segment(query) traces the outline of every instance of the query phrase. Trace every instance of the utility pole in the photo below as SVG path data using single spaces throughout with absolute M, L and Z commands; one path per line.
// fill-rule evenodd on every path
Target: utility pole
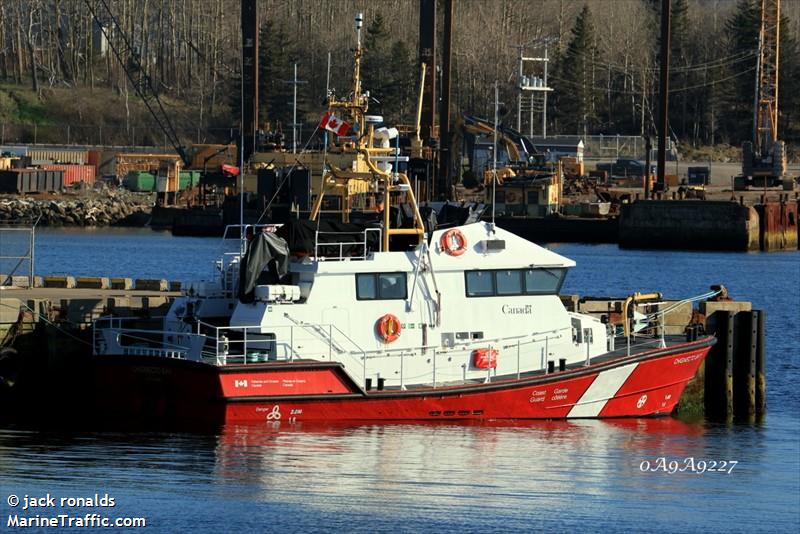
M 297 121 L 297 86 L 308 82 L 304 80 L 298 80 L 297 75 L 297 64 L 295 61 L 294 66 L 294 75 L 293 80 L 283 82 L 293 85 L 293 111 L 292 134 L 293 135 L 292 142 L 292 153 L 296 153 L 297 141 L 298 141 L 297 130 L 298 126 L 300 126 Z
M 543 93 L 542 125 L 542 133 L 544 139 L 547 135 L 546 123 L 547 125 L 547 100 L 548 92 L 546 89 Z M 548 89 L 548 65 L 549 61 L 548 54 L 548 43 L 546 40 L 545 44 L 543 61 L 544 73 L 544 87 Z
M 518 69 L 518 77 L 517 118 L 517 130 L 521 132 L 522 102 L 526 92 L 531 94 L 530 127 L 530 134 L 533 135 L 533 117 L 534 97 L 535 93 L 543 93 L 542 126 L 542 135 L 546 138 L 546 121 L 547 93 L 552 91 L 547 82 L 548 70 L 548 45 L 555 38 L 546 38 L 526 44 L 515 45 L 519 52 L 518 57 L 519 64 Z M 526 76 L 524 67 L 526 62 L 543 63 L 543 76 Z M 524 57 L 524 49 L 529 46 L 534 46 L 538 44 L 544 46 L 544 57 Z
M 656 189 L 661 192 L 665 192 L 665 177 L 666 145 L 668 133 L 668 106 L 670 43 L 670 0 L 662 0 L 661 13 L 661 33 L 660 56 L 660 113 L 658 129 L 658 158 L 657 181 Z
M 522 86 L 523 88 L 523 55 L 524 45 L 517 45 L 518 51 L 518 60 L 519 64 L 518 71 L 518 84 L 517 107 L 517 122 L 516 129 L 521 132 L 522 103 L 523 95 Z
M 258 125 L 258 108 L 259 62 L 259 30 L 257 0 L 242 0 L 241 6 L 242 70 L 241 74 L 242 78 L 242 106 L 241 128 L 243 132 L 240 149 L 243 154 L 243 161 L 247 161 L 256 148 L 256 133 Z M 239 176 L 243 174 L 242 168 Z
M 645 201 L 649 199 L 651 194 L 650 190 L 651 186 L 650 182 L 651 178 L 651 174 L 650 170 L 651 164 L 651 153 L 652 147 L 650 135 L 649 134 L 645 136 L 645 148 L 646 152 L 645 167 L 644 196 Z
M 451 94 L 451 67 L 452 45 L 452 31 L 454 15 L 454 6 L 455 0 L 444 0 L 444 22 L 442 36 L 443 41 L 442 60 L 441 87 L 440 94 L 441 98 L 440 117 L 439 123 L 440 127 L 440 152 L 438 177 L 440 182 L 439 191 L 445 191 L 448 199 L 451 195 L 452 185 L 451 158 L 452 150 L 451 145 L 450 106 Z

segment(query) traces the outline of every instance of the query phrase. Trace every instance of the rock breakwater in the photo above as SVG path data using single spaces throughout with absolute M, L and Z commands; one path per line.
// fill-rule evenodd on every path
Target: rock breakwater
M 14 222 L 39 219 L 39 226 L 143 226 L 148 222 L 152 206 L 151 197 L 115 192 L 106 192 L 89 196 L 56 196 L 45 199 L 26 197 L 14 197 L 0 198 L 0 222 Z

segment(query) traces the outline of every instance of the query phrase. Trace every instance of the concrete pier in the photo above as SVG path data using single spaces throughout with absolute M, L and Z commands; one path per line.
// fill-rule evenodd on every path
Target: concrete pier
M 686 201 L 639 201 L 622 207 L 619 222 L 619 245 L 625 248 L 662 248 L 712 250 L 736 250 L 743 251 L 759 249 L 759 219 L 757 211 L 752 207 L 744 206 L 734 202 L 700 201 L 688 200 Z

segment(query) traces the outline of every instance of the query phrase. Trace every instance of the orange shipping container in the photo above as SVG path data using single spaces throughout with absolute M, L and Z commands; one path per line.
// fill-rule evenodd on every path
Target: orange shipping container
M 87 150 L 87 164 L 94 166 L 97 170 L 99 168 L 101 157 L 101 152 L 98 150 Z
M 91 165 L 78 165 L 56 164 L 49 165 L 42 165 L 41 168 L 48 170 L 60 170 L 64 171 L 64 179 L 63 183 L 65 187 L 67 187 L 79 182 L 84 182 L 88 184 L 92 184 L 95 182 L 96 172 L 95 166 Z

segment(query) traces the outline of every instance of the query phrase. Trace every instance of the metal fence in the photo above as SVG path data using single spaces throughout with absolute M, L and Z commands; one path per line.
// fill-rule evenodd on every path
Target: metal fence
M 166 150 L 172 150 L 166 135 L 156 127 L 145 125 L 130 126 L 129 128 L 98 125 L 64 124 L 40 124 L 0 123 L 0 145 L 11 144 L 40 145 L 117 146 L 143 146 L 162 147 Z M 237 130 L 233 128 L 196 128 L 195 132 L 185 135 L 181 141 L 202 144 L 224 144 L 236 138 Z
M 169 140 L 158 128 L 147 125 L 132 126 L 128 128 L 97 125 L 65 124 L 36 124 L 0 123 L 0 145 L 9 144 L 42 144 L 92 146 L 142 146 L 159 147 L 167 151 L 172 150 Z M 614 159 L 627 156 L 641 159 L 645 158 L 645 141 L 641 136 L 631 135 L 583 135 L 547 135 L 550 140 L 583 138 L 584 143 L 584 156 L 588 158 L 601 158 Z M 236 128 L 196 128 L 195 132 L 184 134 L 182 141 L 186 143 L 228 143 L 237 138 Z M 667 144 L 668 159 L 674 160 L 674 146 L 671 138 Z M 654 138 L 652 159 L 654 159 L 657 142 Z M 302 140 L 302 129 L 300 135 Z
M 14 283 L 17 277 L 24 277 L 27 281 L 24 285 L 31 287 L 33 283 L 35 268 L 35 228 L 39 218 L 31 220 L 21 221 L 7 221 L 0 224 L 0 285 L 18 285 Z
M 584 157 L 595 159 L 616 159 L 620 157 L 630 157 L 644 160 L 646 156 L 646 144 L 643 137 L 634 135 L 599 135 L 582 136 L 578 135 L 547 135 L 550 140 L 582 138 L 584 143 Z M 668 160 L 675 160 L 675 146 L 672 139 L 667 139 L 667 148 Z M 656 161 L 657 139 L 651 139 L 652 145 L 651 160 Z

